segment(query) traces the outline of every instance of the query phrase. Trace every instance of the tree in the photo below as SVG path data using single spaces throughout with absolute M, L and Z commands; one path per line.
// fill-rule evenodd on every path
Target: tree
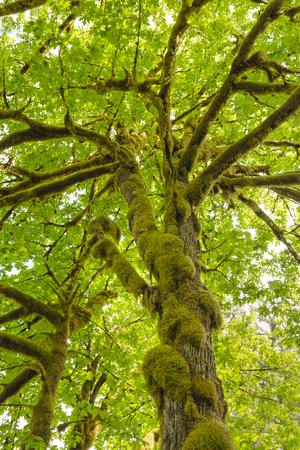
M 233 441 L 224 422 L 227 410 L 221 381 L 217 376 L 212 343 L 212 330 L 222 328 L 221 302 L 227 319 L 223 337 L 216 333 L 214 338 L 220 369 L 233 409 L 241 398 L 253 397 L 260 402 L 248 407 L 262 425 L 261 434 L 248 441 L 239 436 L 239 413 L 232 410 L 238 448 L 281 448 L 297 449 L 296 438 L 273 434 L 278 425 L 294 431 L 294 371 L 285 369 L 294 365 L 296 342 L 296 265 L 300 260 L 296 245 L 299 238 L 296 207 L 300 201 L 298 160 L 297 110 L 300 104 L 295 33 L 299 6 L 282 0 L 236 2 L 207 0 L 151 2 L 73 0 L 69 1 L 18 1 L 4 2 L 0 8 L 2 36 L 1 182 L 2 234 L 1 324 L 6 325 L 0 333 L 4 378 L 0 400 L 9 411 L 6 419 L 15 424 L 22 410 L 30 425 L 22 432 L 9 433 L 3 417 L 4 445 L 29 449 L 47 447 L 58 432 L 63 433 L 64 448 L 87 449 L 101 439 L 101 426 L 115 428 L 110 448 L 139 448 L 143 438 L 155 425 L 148 402 L 135 406 L 142 387 L 141 370 L 157 410 L 160 426 L 160 445 L 163 450 L 233 449 Z M 115 418 L 122 408 L 131 420 L 139 409 L 149 429 L 140 438 L 125 437 Z M 283 407 L 276 420 L 262 401 L 276 402 Z M 242 362 L 238 373 L 230 386 L 230 368 Z M 290 385 L 290 404 L 277 387 Z M 240 350 L 236 344 L 243 339 L 257 348 Z M 73 416 L 67 419 L 66 404 L 73 403 Z M 158 337 L 153 336 L 153 319 L 158 318 Z M 230 393 L 231 387 L 241 387 L 242 395 Z M 282 247 L 274 246 L 274 238 L 280 241 Z M 142 308 L 134 299 L 142 298 Z

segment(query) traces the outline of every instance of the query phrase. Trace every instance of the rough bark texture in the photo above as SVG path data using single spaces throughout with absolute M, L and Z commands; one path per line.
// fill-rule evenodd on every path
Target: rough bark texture
M 156 404 L 161 424 L 161 450 L 220 449 L 229 449 L 233 448 L 227 429 L 223 423 L 226 410 L 221 384 L 216 375 L 211 336 L 212 328 L 220 328 L 222 320 L 218 304 L 211 293 L 199 280 L 198 252 L 199 248 L 198 240 L 199 226 L 190 206 L 180 195 L 180 188 L 174 184 L 166 186 L 166 199 L 165 232 L 157 231 L 155 220 L 140 174 L 136 165 L 133 161 L 120 167 L 117 180 L 119 188 L 129 206 L 128 217 L 129 225 L 144 263 L 157 280 L 158 286 L 158 299 L 156 303 L 156 309 L 159 315 L 158 330 L 161 343 L 146 354 L 143 368 L 149 392 Z

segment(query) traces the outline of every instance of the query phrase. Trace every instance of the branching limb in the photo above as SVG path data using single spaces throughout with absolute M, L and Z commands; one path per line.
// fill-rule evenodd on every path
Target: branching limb
M 36 359 L 42 363 L 46 360 L 48 356 L 48 352 L 40 345 L 35 343 L 28 340 L 12 334 L 4 332 L 0 332 L 0 347 L 12 352 L 19 353 Z
M 198 10 L 211 0 L 194 0 L 190 6 L 189 1 L 183 0 L 182 5 L 175 22 L 170 35 L 163 63 L 162 72 L 162 80 L 163 84 L 160 91 L 160 96 L 163 100 L 169 96 L 171 87 L 171 80 L 174 73 L 176 61 L 176 56 L 181 37 L 189 27 L 188 20 L 190 16 L 194 13 L 200 11 Z
M 17 192 L 31 187 L 38 182 L 47 181 L 53 179 L 58 178 L 64 175 L 72 174 L 85 169 L 103 165 L 107 162 L 106 159 L 101 156 L 96 156 L 85 160 L 72 164 L 67 165 L 58 169 L 46 172 L 32 171 L 19 167 L 12 166 L 7 164 L 0 165 L 8 171 L 8 173 L 14 173 L 21 174 L 25 176 L 30 179 L 22 181 L 10 188 L 1 188 L 0 193 L 4 195 L 10 195 Z
M 2 324 L 13 321 L 22 317 L 25 317 L 29 315 L 31 313 L 26 308 L 22 308 L 22 307 L 13 310 L 7 313 L 0 316 L 0 324 Z
M 60 178 L 52 180 L 48 182 L 40 183 L 33 187 L 16 192 L 12 194 L 2 196 L 0 200 L 0 207 L 19 204 L 35 198 L 42 198 L 46 196 L 51 196 L 65 191 L 68 187 L 81 182 L 98 177 L 105 174 L 114 173 L 119 166 L 119 162 L 115 162 L 115 163 L 98 166 L 82 170 Z
M 34 124 L 36 125 L 26 129 L 13 132 L 1 139 L 0 144 L 0 150 L 4 150 L 11 147 L 27 142 L 32 142 L 48 140 L 55 139 L 60 139 L 71 136 L 71 131 L 64 127 L 60 127 L 38 124 Z
M 137 297 L 145 294 L 148 288 L 147 284 L 143 279 L 136 271 L 133 267 L 124 256 L 122 256 L 115 244 L 111 240 L 107 239 L 100 239 L 94 246 L 92 250 L 92 255 L 96 258 L 100 258 L 107 262 L 108 266 L 112 268 L 112 270 L 116 275 L 121 283 L 127 291 L 131 293 Z
M 14 300 L 23 306 L 28 312 L 32 312 L 40 315 L 46 319 L 51 323 L 56 326 L 60 324 L 63 318 L 59 313 L 50 306 L 43 302 L 29 295 L 24 293 L 21 291 L 2 282 L 0 282 L 0 293 L 6 297 Z
M 48 2 L 46 1 L 48 0 L 17 0 L 15 1 L 10 3 L 6 3 L 5 5 L 0 8 L 0 17 L 6 16 L 8 15 L 20 13 L 43 5 Z
M 222 177 L 221 182 L 228 186 L 236 186 L 243 187 L 250 186 L 256 187 L 273 186 L 283 186 L 300 185 L 300 172 L 289 172 L 291 173 L 278 174 L 266 176 L 259 176 L 227 177 Z
M 300 204 L 300 190 L 288 188 L 287 187 L 281 188 L 277 187 L 273 187 L 272 190 L 273 191 L 277 193 L 280 197 L 285 197 L 290 199 Z
M 300 256 L 294 249 L 290 243 L 285 239 L 283 230 L 257 205 L 255 201 L 240 194 L 238 197 L 240 201 L 247 205 L 255 214 L 259 219 L 263 220 L 272 231 L 278 240 L 282 242 L 296 261 L 300 264 Z
M 0 393 L 0 404 L 4 403 L 7 399 L 19 393 L 19 391 L 37 375 L 37 371 L 34 370 L 30 368 L 27 368 L 18 374 L 14 379 L 4 386 Z
M 209 192 L 212 186 L 227 169 L 242 156 L 246 154 L 251 149 L 256 147 L 274 130 L 291 116 L 300 106 L 300 86 L 293 93 L 282 106 L 281 106 L 276 110 L 251 132 L 235 143 L 231 145 L 222 153 L 193 181 L 190 184 L 187 188 L 186 193 L 189 200 L 196 204 L 200 203 Z
M 275 93 L 292 93 L 300 85 L 296 83 L 285 82 L 287 83 L 260 83 L 248 81 L 238 81 L 233 84 L 233 91 L 241 91 L 251 93 L 258 95 L 265 95 Z
M 187 175 L 192 169 L 197 157 L 199 149 L 207 134 L 210 126 L 217 116 L 231 94 L 234 86 L 234 81 L 239 74 L 243 66 L 243 64 L 255 41 L 258 37 L 265 29 L 268 24 L 277 17 L 277 14 L 284 0 L 271 0 L 268 5 L 260 16 L 258 20 L 243 41 L 233 62 L 228 76 L 220 89 L 210 104 L 210 106 L 200 120 L 195 130 L 182 155 L 178 167 L 179 174 Z

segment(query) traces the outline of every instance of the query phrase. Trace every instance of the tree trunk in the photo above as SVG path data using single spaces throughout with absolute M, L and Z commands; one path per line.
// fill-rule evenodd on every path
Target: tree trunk
M 180 196 L 180 189 L 175 187 L 167 188 L 165 223 L 166 232 L 157 231 L 154 215 L 144 187 L 143 180 L 136 165 L 132 162 L 121 167 L 117 176 L 118 185 L 129 206 L 128 217 L 129 225 L 142 258 L 150 273 L 154 275 L 158 285 L 158 299 L 156 303 L 156 309 L 159 315 L 158 331 L 161 343 L 146 354 L 143 367 L 148 389 L 156 404 L 161 426 L 161 434 L 162 450 L 227 450 L 234 449 L 229 433 L 224 423 L 226 409 L 221 384 L 216 375 L 211 336 L 212 328 L 219 328 L 222 322 L 219 306 L 211 293 L 199 280 L 200 268 L 198 261 L 198 243 L 197 238 L 199 231 L 196 219 L 188 202 Z

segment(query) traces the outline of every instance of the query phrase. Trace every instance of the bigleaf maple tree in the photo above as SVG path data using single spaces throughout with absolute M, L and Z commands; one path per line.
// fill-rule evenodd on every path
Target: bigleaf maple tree
M 298 24 L 300 8 L 295 1 L 166 0 L 162 1 L 68 0 L 1 1 L 1 85 L 0 134 L 1 279 L 0 283 L 1 411 L 1 446 L 6 449 L 87 448 L 127 449 L 158 448 L 164 450 L 297 449 L 296 409 L 297 279 L 300 189 L 298 108 L 300 104 Z

